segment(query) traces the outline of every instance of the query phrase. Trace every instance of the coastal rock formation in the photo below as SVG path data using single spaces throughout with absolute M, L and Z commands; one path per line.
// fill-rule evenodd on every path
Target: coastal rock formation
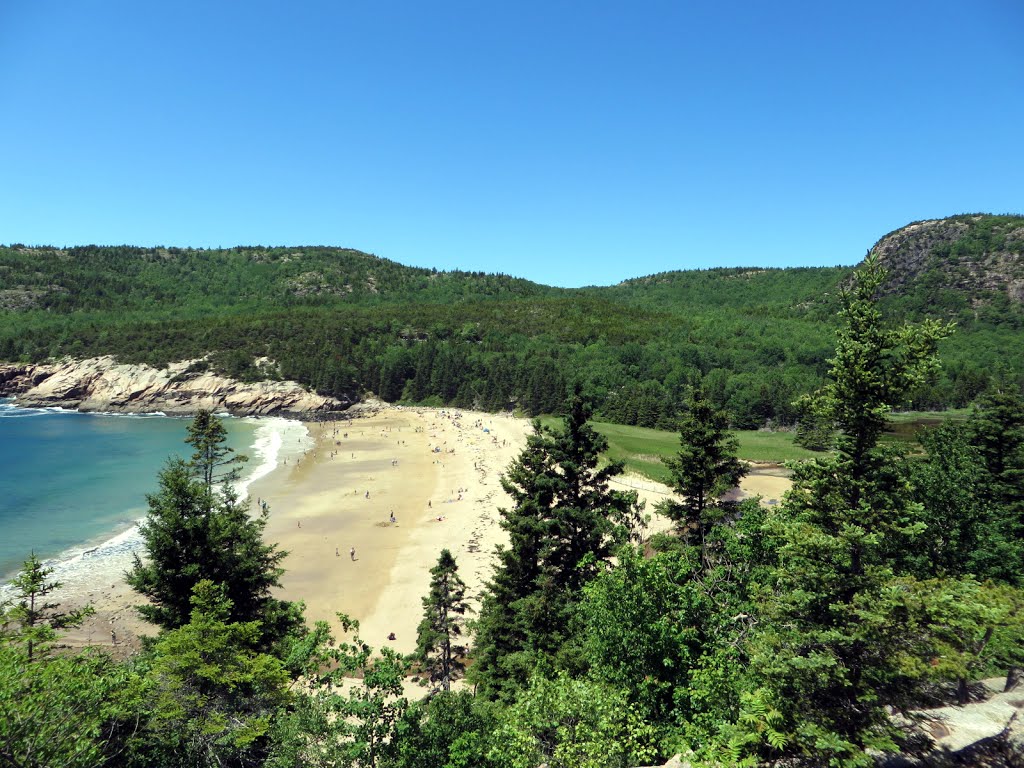
M 268 380 L 248 383 L 233 380 L 205 371 L 195 371 L 195 360 L 170 364 L 166 369 L 118 363 L 111 355 L 84 360 L 64 360 L 51 364 L 0 364 L 0 396 L 15 396 L 15 404 L 24 407 L 59 407 L 94 412 L 139 413 L 162 412 L 168 415 L 186 415 L 205 409 L 237 415 L 277 415 L 310 419 L 319 414 L 346 410 L 352 403 L 312 393 L 297 382 Z

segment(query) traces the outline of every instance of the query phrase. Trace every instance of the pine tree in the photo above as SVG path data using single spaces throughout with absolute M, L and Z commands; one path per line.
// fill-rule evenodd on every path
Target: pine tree
M 1024 502 L 1024 398 L 1012 387 L 1001 387 L 980 397 L 978 407 L 968 423 L 971 443 L 981 455 L 987 476 L 985 494 L 987 499 L 997 504 L 1016 506 Z
M 707 534 L 724 516 L 724 507 L 718 502 L 722 496 L 737 485 L 748 471 L 736 456 L 739 441 L 727 433 L 728 421 L 726 414 L 705 398 L 700 390 L 695 390 L 679 423 L 680 451 L 676 456 L 667 458 L 664 462 L 670 473 L 669 485 L 682 501 L 669 500 L 659 505 L 659 511 L 674 520 L 679 528 L 688 536 L 692 536 L 700 543 L 702 562 L 707 563 Z
M 893 328 L 886 327 L 874 296 L 885 274 L 871 257 L 856 274 L 852 287 L 842 294 L 844 327 L 840 330 L 828 384 L 812 399 L 818 413 L 838 425 L 837 454 L 803 466 L 794 474 L 794 488 L 768 525 L 777 537 L 779 564 L 772 574 L 752 648 L 753 692 L 746 697 L 740 720 L 746 739 L 752 739 L 761 756 L 801 756 L 813 765 L 867 765 L 873 762 L 868 750 L 894 750 L 896 733 L 886 714 L 885 706 L 908 706 L 925 670 L 919 634 L 907 631 L 910 589 L 895 579 L 892 555 L 893 542 L 913 541 L 911 521 L 920 515 L 911 501 L 900 456 L 878 444 L 889 410 L 936 369 L 936 344 L 950 329 L 934 321 Z
M 139 737 L 154 764 L 222 767 L 260 765 L 266 753 L 271 722 L 289 699 L 288 676 L 280 660 L 260 651 L 262 633 L 258 621 L 235 622 L 230 618 L 235 612 L 223 589 L 208 580 L 200 580 L 193 589 L 189 620 L 178 628 L 163 633 L 153 646 L 147 672 L 148 718 Z
M 212 490 L 215 482 L 221 480 L 234 480 L 239 469 L 238 465 L 247 461 L 247 456 L 236 454 L 232 448 L 226 446 L 227 432 L 221 420 L 212 414 L 209 410 L 200 409 L 188 426 L 185 442 L 194 448 L 191 465 L 202 480 L 208 490 Z
M 59 603 L 47 602 L 47 597 L 62 586 L 60 582 L 47 580 L 54 570 L 45 566 L 33 552 L 23 565 L 21 570 L 11 583 L 14 594 L 14 604 L 0 614 L 0 625 L 7 629 L 11 624 L 15 626 L 14 637 L 25 645 L 27 659 L 30 663 L 40 651 L 45 651 L 56 638 L 58 630 L 78 626 L 94 612 L 91 606 L 74 611 L 59 611 Z
M 474 675 L 487 695 L 506 695 L 524 683 L 539 660 L 555 658 L 566 642 L 573 603 L 583 586 L 605 567 L 616 546 L 627 540 L 638 522 L 639 512 L 635 494 L 610 490 L 609 480 L 622 471 L 622 462 L 610 462 L 599 468 L 600 455 L 608 443 L 588 425 L 590 410 L 578 392 L 572 397 L 563 430 L 552 430 L 534 421 L 534 434 L 528 437 L 526 448 L 501 479 L 503 487 L 513 500 L 512 508 L 499 510 L 511 544 L 498 548 L 498 565 L 483 597 L 474 655 Z
M 461 658 L 467 649 L 459 642 L 464 626 L 464 618 L 469 606 L 466 600 L 466 585 L 458 575 L 458 567 L 454 558 L 448 549 L 443 549 L 436 564 L 431 570 L 430 593 L 423 599 L 424 617 L 418 628 L 417 655 L 429 673 L 431 680 L 439 680 L 443 690 L 449 691 L 451 682 L 464 668 Z
M 262 536 L 267 514 L 263 509 L 257 517 L 250 517 L 247 503 L 239 502 L 230 486 L 217 493 L 192 476 L 192 467 L 179 459 L 171 459 L 159 475 L 159 491 L 146 497 L 150 508 L 140 530 L 145 543 L 147 562 L 137 556 L 126 580 L 135 590 L 149 599 L 150 603 L 139 607 L 140 615 L 165 629 L 176 629 L 189 621 L 193 588 L 204 578 L 222 586 L 232 605 L 231 620 L 236 622 L 263 621 L 266 636 L 280 636 L 290 622 L 287 605 L 271 597 L 270 590 L 278 585 L 282 570 L 278 565 L 286 554 L 265 543 Z

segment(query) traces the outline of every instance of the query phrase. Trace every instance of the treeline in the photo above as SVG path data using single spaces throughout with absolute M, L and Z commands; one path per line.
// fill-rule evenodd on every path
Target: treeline
M 742 428 L 794 424 L 800 417 L 792 401 L 822 384 L 835 332 L 834 315 L 849 269 L 726 269 L 665 273 L 602 288 L 556 289 L 504 276 L 410 268 L 350 249 L 257 247 L 214 250 L 90 246 L 66 249 L 12 247 L 0 249 L 0 360 L 40 361 L 51 357 L 114 354 L 125 361 L 157 365 L 207 356 L 211 368 L 242 380 L 264 375 L 252 365 L 258 357 L 275 360 L 279 377 L 294 379 L 322 393 L 349 397 L 372 391 L 388 401 L 441 404 L 490 410 L 517 408 L 530 415 L 557 410 L 571 384 L 581 384 L 602 419 L 650 427 L 671 427 L 679 416 L 682 394 L 697 385 Z M 941 409 L 967 406 L 999 376 L 1024 384 L 1024 311 L 1003 287 L 958 291 L 956 279 L 936 256 L 929 267 L 882 301 L 893 319 L 941 318 L 957 322 L 958 333 L 941 344 L 946 366 L 939 377 L 908 392 L 902 407 Z M 928 241 L 929 251 L 977 254 L 978 248 L 1013 246 L 1020 216 L 954 221 L 952 243 Z
M 724 415 L 700 390 L 691 393 L 680 427 L 680 451 L 667 462 L 673 495 L 658 507 L 674 524 L 670 533 L 639 540 L 637 495 L 609 486 L 620 465 L 599 461 L 606 444 L 589 426 L 590 407 L 574 386 L 562 428 L 536 428 L 501 480 L 512 504 L 498 511 L 509 543 L 500 549 L 474 625 L 455 558 L 443 550 L 431 574 L 415 655 L 375 652 L 358 638 L 356 622 L 342 615 L 339 627 L 304 625 L 300 607 L 273 598 L 282 554 L 260 537 L 267 509 L 252 517 L 231 491 L 214 485 L 238 460 L 225 449 L 220 423 L 201 413 L 188 431 L 193 460 L 172 462 L 162 471 L 142 530 L 149 558 L 135 562 L 128 582 L 149 600 L 143 612 L 161 628 L 157 638 L 124 663 L 98 652 L 59 653 L 54 645 L 62 628 L 82 620 L 47 601 L 53 587 L 45 568 L 31 557 L 15 584 L 16 600 L 0 621 L 0 762 L 27 768 L 47 766 L 282 768 L 286 766 L 377 768 L 628 768 L 684 754 L 692 766 L 872 767 L 881 754 L 921 755 L 933 742 L 912 711 L 977 697 L 974 681 L 998 673 L 1017 686 L 1024 650 L 1024 398 L 1012 388 L 989 391 L 970 420 L 930 432 L 913 461 L 881 440 L 887 411 L 936 370 L 938 343 L 953 330 L 940 322 L 890 326 L 873 298 L 882 274 L 869 260 L 842 301 L 835 351 L 823 385 L 803 406 L 838 429 L 835 452 L 801 466 L 782 505 L 724 501 L 723 496 L 744 473 Z M 402 690 L 410 678 L 426 682 L 426 697 L 410 702 Z

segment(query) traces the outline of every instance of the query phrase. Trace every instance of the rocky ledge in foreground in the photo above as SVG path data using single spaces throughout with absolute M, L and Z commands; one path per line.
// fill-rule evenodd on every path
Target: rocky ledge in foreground
M 190 415 L 201 408 L 236 415 L 272 415 L 315 420 L 322 415 L 347 409 L 353 403 L 312 393 L 296 382 L 282 381 L 240 382 L 207 372 L 189 372 L 193 360 L 170 364 L 166 369 L 118 363 L 112 356 L 82 360 L 65 360 L 50 364 L 0 364 L 0 396 L 15 396 L 15 404 L 22 407 L 60 407 L 92 412 L 136 413 L 162 412 L 168 415 Z

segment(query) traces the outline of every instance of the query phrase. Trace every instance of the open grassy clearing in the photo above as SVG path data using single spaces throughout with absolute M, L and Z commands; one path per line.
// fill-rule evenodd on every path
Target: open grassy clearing
M 609 448 L 606 455 L 610 460 L 623 460 L 627 470 L 660 482 L 668 480 L 668 473 L 661 460 L 676 453 L 679 448 L 678 433 L 668 431 L 595 421 L 592 426 L 609 441 Z M 739 441 L 738 456 L 743 460 L 761 463 L 779 463 L 811 459 L 822 455 L 794 445 L 794 433 L 789 431 L 739 430 L 734 432 Z M 915 450 L 917 432 L 936 426 L 948 420 L 962 421 L 970 415 L 968 408 L 938 412 L 905 412 L 890 414 L 892 425 L 883 438 L 887 442 L 905 443 L 908 450 Z M 547 426 L 560 427 L 560 418 L 547 416 L 540 420 Z
M 663 458 L 675 454 L 679 449 L 679 435 L 675 432 L 601 422 L 592 422 L 593 427 L 609 441 L 608 459 L 625 461 L 627 471 L 634 472 L 660 482 L 667 480 L 668 474 L 662 462 Z M 787 461 L 815 458 L 816 454 L 793 444 L 793 432 L 772 432 L 751 430 L 734 432 L 739 441 L 738 457 L 748 461 L 781 463 Z M 542 422 L 548 426 L 560 426 L 561 420 L 554 417 L 543 417 Z

